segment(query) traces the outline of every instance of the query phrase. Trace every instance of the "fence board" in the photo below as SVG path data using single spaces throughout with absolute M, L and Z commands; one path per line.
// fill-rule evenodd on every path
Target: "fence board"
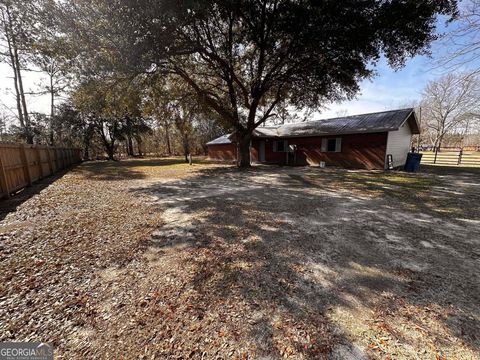
M 80 149 L 76 149 L 56 148 L 38 145 L 14 144 L 0 143 L 0 198 L 4 197 L 8 197 L 13 193 L 45 177 L 53 174 L 71 165 L 81 162 L 81 153 Z M 68 153 L 68 158 L 64 155 Z
M 440 148 L 437 152 L 430 150 L 421 152 L 423 155 L 421 162 L 424 164 L 431 164 L 453 166 L 457 165 L 472 166 L 480 166 L 480 148 L 476 147 L 471 147 L 469 148 Z

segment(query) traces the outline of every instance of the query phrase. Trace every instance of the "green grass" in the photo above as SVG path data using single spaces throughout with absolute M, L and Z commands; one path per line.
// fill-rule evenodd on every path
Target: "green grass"
M 429 188 L 436 182 L 432 179 L 419 177 L 406 174 L 398 174 L 392 175 L 376 173 L 368 174 L 363 174 L 347 173 L 345 177 L 348 179 L 358 180 L 361 181 L 365 181 L 373 185 L 383 186 L 386 184 L 393 185 L 404 186 L 417 189 L 420 188 Z
M 354 191 L 360 191 L 367 195 L 405 196 L 414 196 L 419 192 L 428 191 L 432 186 L 436 185 L 437 180 L 433 178 L 428 178 L 419 174 L 414 175 L 405 173 L 363 172 L 349 172 L 340 171 L 333 173 L 323 173 L 306 176 L 313 181 L 317 180 L 319 185 L 332 188 L 339 189 L 343 188 Z
M 471 166 L 446 165 L 422 164 L 421 167 L 421 172 L 426 173 L 440 175 L 456 175 L 464 173 L 469 174 L 480 174 L 480 166 L 475 167 Z

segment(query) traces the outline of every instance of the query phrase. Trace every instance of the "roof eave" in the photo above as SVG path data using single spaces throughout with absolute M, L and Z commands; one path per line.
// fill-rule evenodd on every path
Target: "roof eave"
M 268 139 L 269 138 L 281 139 L 292 138 L 315 137 L 333 136 L 340 135 L 346 135 L 365 134 L 380 133 L 392 131 L 397 130 L 396 128 L 382 128 L 380 129 L 367 130 L 357 131 L 348 131 L 344 132 L 326 133 L 306 134 L 296 135 L 292 135 L 260 136 L 254 136 L 254 138 Z
M 420 123 L 416 113 L 415 109 L 412 109 L 412 110 L 402 123 L 400 126 L 401 127 L 408 121 L 412 134 L 416 135 L 420 134 L 421 130 L 420 129 Z

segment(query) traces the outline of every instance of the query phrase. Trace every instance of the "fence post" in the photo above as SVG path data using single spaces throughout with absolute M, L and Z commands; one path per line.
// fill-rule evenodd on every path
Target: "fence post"
M 26 150 L 26 148 L 24 144 L 21 144 L 20 146 L 21 154 L 21 158 L 24 169 L 24 173 L 27 181 L 27 185 L 30 186 L 32 185 L 32 179 L 29 165 Z
M 50 171 L 50 175 L 53 175 L 54 172 L 53 167 L 52 161 L 51 157 L 50 148 L 48 145 L 46 148 L 47 153 L 47 157 Z
M 60 157 L 61 161 L 62 164 L 61 169 L 64 169 L 65 167 L 65 152 L 64 148 L 61 148 L 60 151 L 60 155 L 61 153 Z
M 458 162 L 457 165 L 460 165 L 461 163 L 463 152 L 463 148 L 461 148 L 459 152 Z
M 8 186 L 6 174 L 5 170 L 1 156 L 0 157 L 0 184 L 2 188 L 5 192 L 5 197 L 8 198 L 10 197 L 10 191 Z
M 38 161 L 39 173 L 39 177 L 40 179 L 44 177 L 42 164 L 41 161 L 41 157 L 40 152 L 38 146 L 39 145 L 34 145 L 34 148 L 31 148 L 35 151 L 37 160 Z
M 438 151 L 438 147 L 435 147 L 435 151 L 434 162 L 432 163 L 436 164 L 437 157 Z
M 53 148 L 54 156 L 55 166 L 55 170 L 57 173 L 60 169 L 58 157 L 58 152 L 57 148 Z

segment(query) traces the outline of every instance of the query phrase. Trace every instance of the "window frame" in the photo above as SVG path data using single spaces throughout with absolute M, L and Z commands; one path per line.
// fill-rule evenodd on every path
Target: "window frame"
M 273 140 L 273 152 L 279 153 L 283 153 L 288 152 L 288 141 L 286 140 Z M 283 148 L 282 150 L 278 150 L 278 143 L 281 143 Z
M 341 153 L 342 151 L 342 138 L 340 137 L 323 137 L 321 141 L 321 152 L 326 153 Z M 335 149 L 333 150 L 329 150 L 329 144 L 331 140 L 335 140 Z
M 337 146 L 337 138 L 328 138 L 327 141 L 327 145 L 326 152 L 336 152 Z

